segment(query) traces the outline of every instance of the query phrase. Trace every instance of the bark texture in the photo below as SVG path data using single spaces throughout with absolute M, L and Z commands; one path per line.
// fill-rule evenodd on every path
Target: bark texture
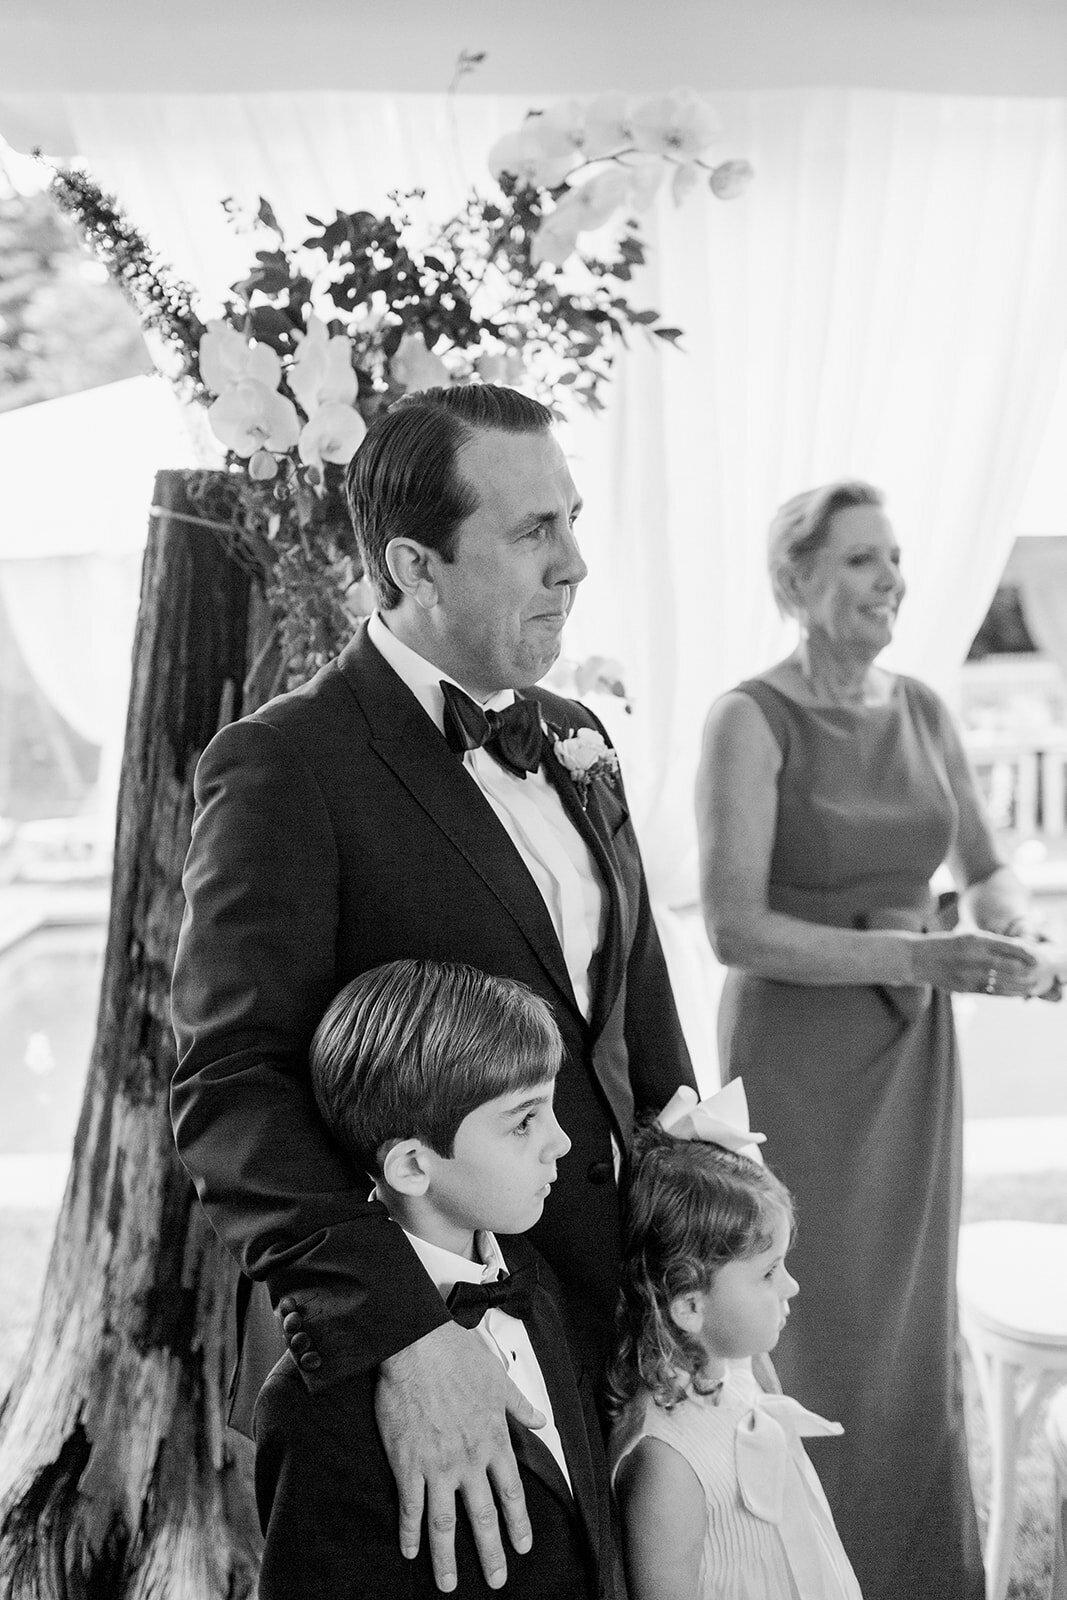
M 145 559 L 119 801 L 111 909 L 100 1008 L 74 1155 L 33 1337 L 0 1415 L 0 1595 L 13 1600 L 238 1600 L 254 1591 L 259 1545 L 245 1463 L 225 1437 L 224 1395 L 232 1358 L 234 1269 L 213 1236 L 174 1150 L 168 1114 L 169 1083 L 176 1059 L 169 1010 L 170 978 L 183 905 L 180 879 L 193 811 L 192 780 L 197 758 L 217 727 L 243 711 L 245 673 L 257 607 L 250 578 L 186 502 L 182 474 L 160 473 Z

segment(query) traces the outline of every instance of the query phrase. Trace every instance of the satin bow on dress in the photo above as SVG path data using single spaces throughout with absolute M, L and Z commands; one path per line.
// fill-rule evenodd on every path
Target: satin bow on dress
M 826 1498 L 800 1441 L 805 1437 L 840 1436 L 843 1427 L 810 1411 L 789 1396 L 764 1393 L 737 1424 L 735 1435 L 735 1463 L 742 1502 L 751 1514 L 778 1527 L 791 1573 L 801 1600 L 817 1600 L 827 1594 L 848 1594 L 860 1600 L 860 1591 L 835 1530 Z

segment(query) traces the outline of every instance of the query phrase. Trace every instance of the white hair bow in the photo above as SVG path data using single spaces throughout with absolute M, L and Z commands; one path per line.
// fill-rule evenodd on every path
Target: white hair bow
M 680 1086 L 656 1119 L 659 1126 L 676 1137 L 712 1143 L 762 1162 L 762 1154 L 757 1147 L 765 1141 L 765 1134 L 750 1130 L 748 1105 L 742 1081 L 739 1077 L 714 1094 L 698 1101 L 696 1092 L 688 1086 Z

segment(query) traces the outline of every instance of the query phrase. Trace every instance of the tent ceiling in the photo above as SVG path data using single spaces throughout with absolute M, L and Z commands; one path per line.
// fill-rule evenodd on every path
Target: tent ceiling
M 0 94 L 17 96 L 148 89 L 213 92 L 329 88 L 438 92 L 447 87 L 460 49 L 487 52 L 475 83 L 485 93 L 665 89 L 684 83 L 710 90 L 837 84 L 969 93 L 1046 96 L 1067 93 L 1067 9 L 1061 0 L 579 0 L 543 0 L 533 9 L 510 0 L 363 0 L 224 0 L 3 0 Z

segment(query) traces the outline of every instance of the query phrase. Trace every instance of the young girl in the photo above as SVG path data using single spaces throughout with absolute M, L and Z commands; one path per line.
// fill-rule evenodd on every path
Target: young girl
M 788 1191 L 758 1160 L 697 1138 L 678 1138 L 654 1125 L 637 1130 L 628 1203 L 617 1354 L 610 1375 L 615 1417 L 611 1443 L 612 1476 L 620 1507 L 630 1600 L 861 1600 L 861 1593 L 800 1438 L 842 1432 L 781 1394 L 762 1394 L 747 1361 L 775 1347 L 798 1287 L 784 1265 L 794 1226 Z

